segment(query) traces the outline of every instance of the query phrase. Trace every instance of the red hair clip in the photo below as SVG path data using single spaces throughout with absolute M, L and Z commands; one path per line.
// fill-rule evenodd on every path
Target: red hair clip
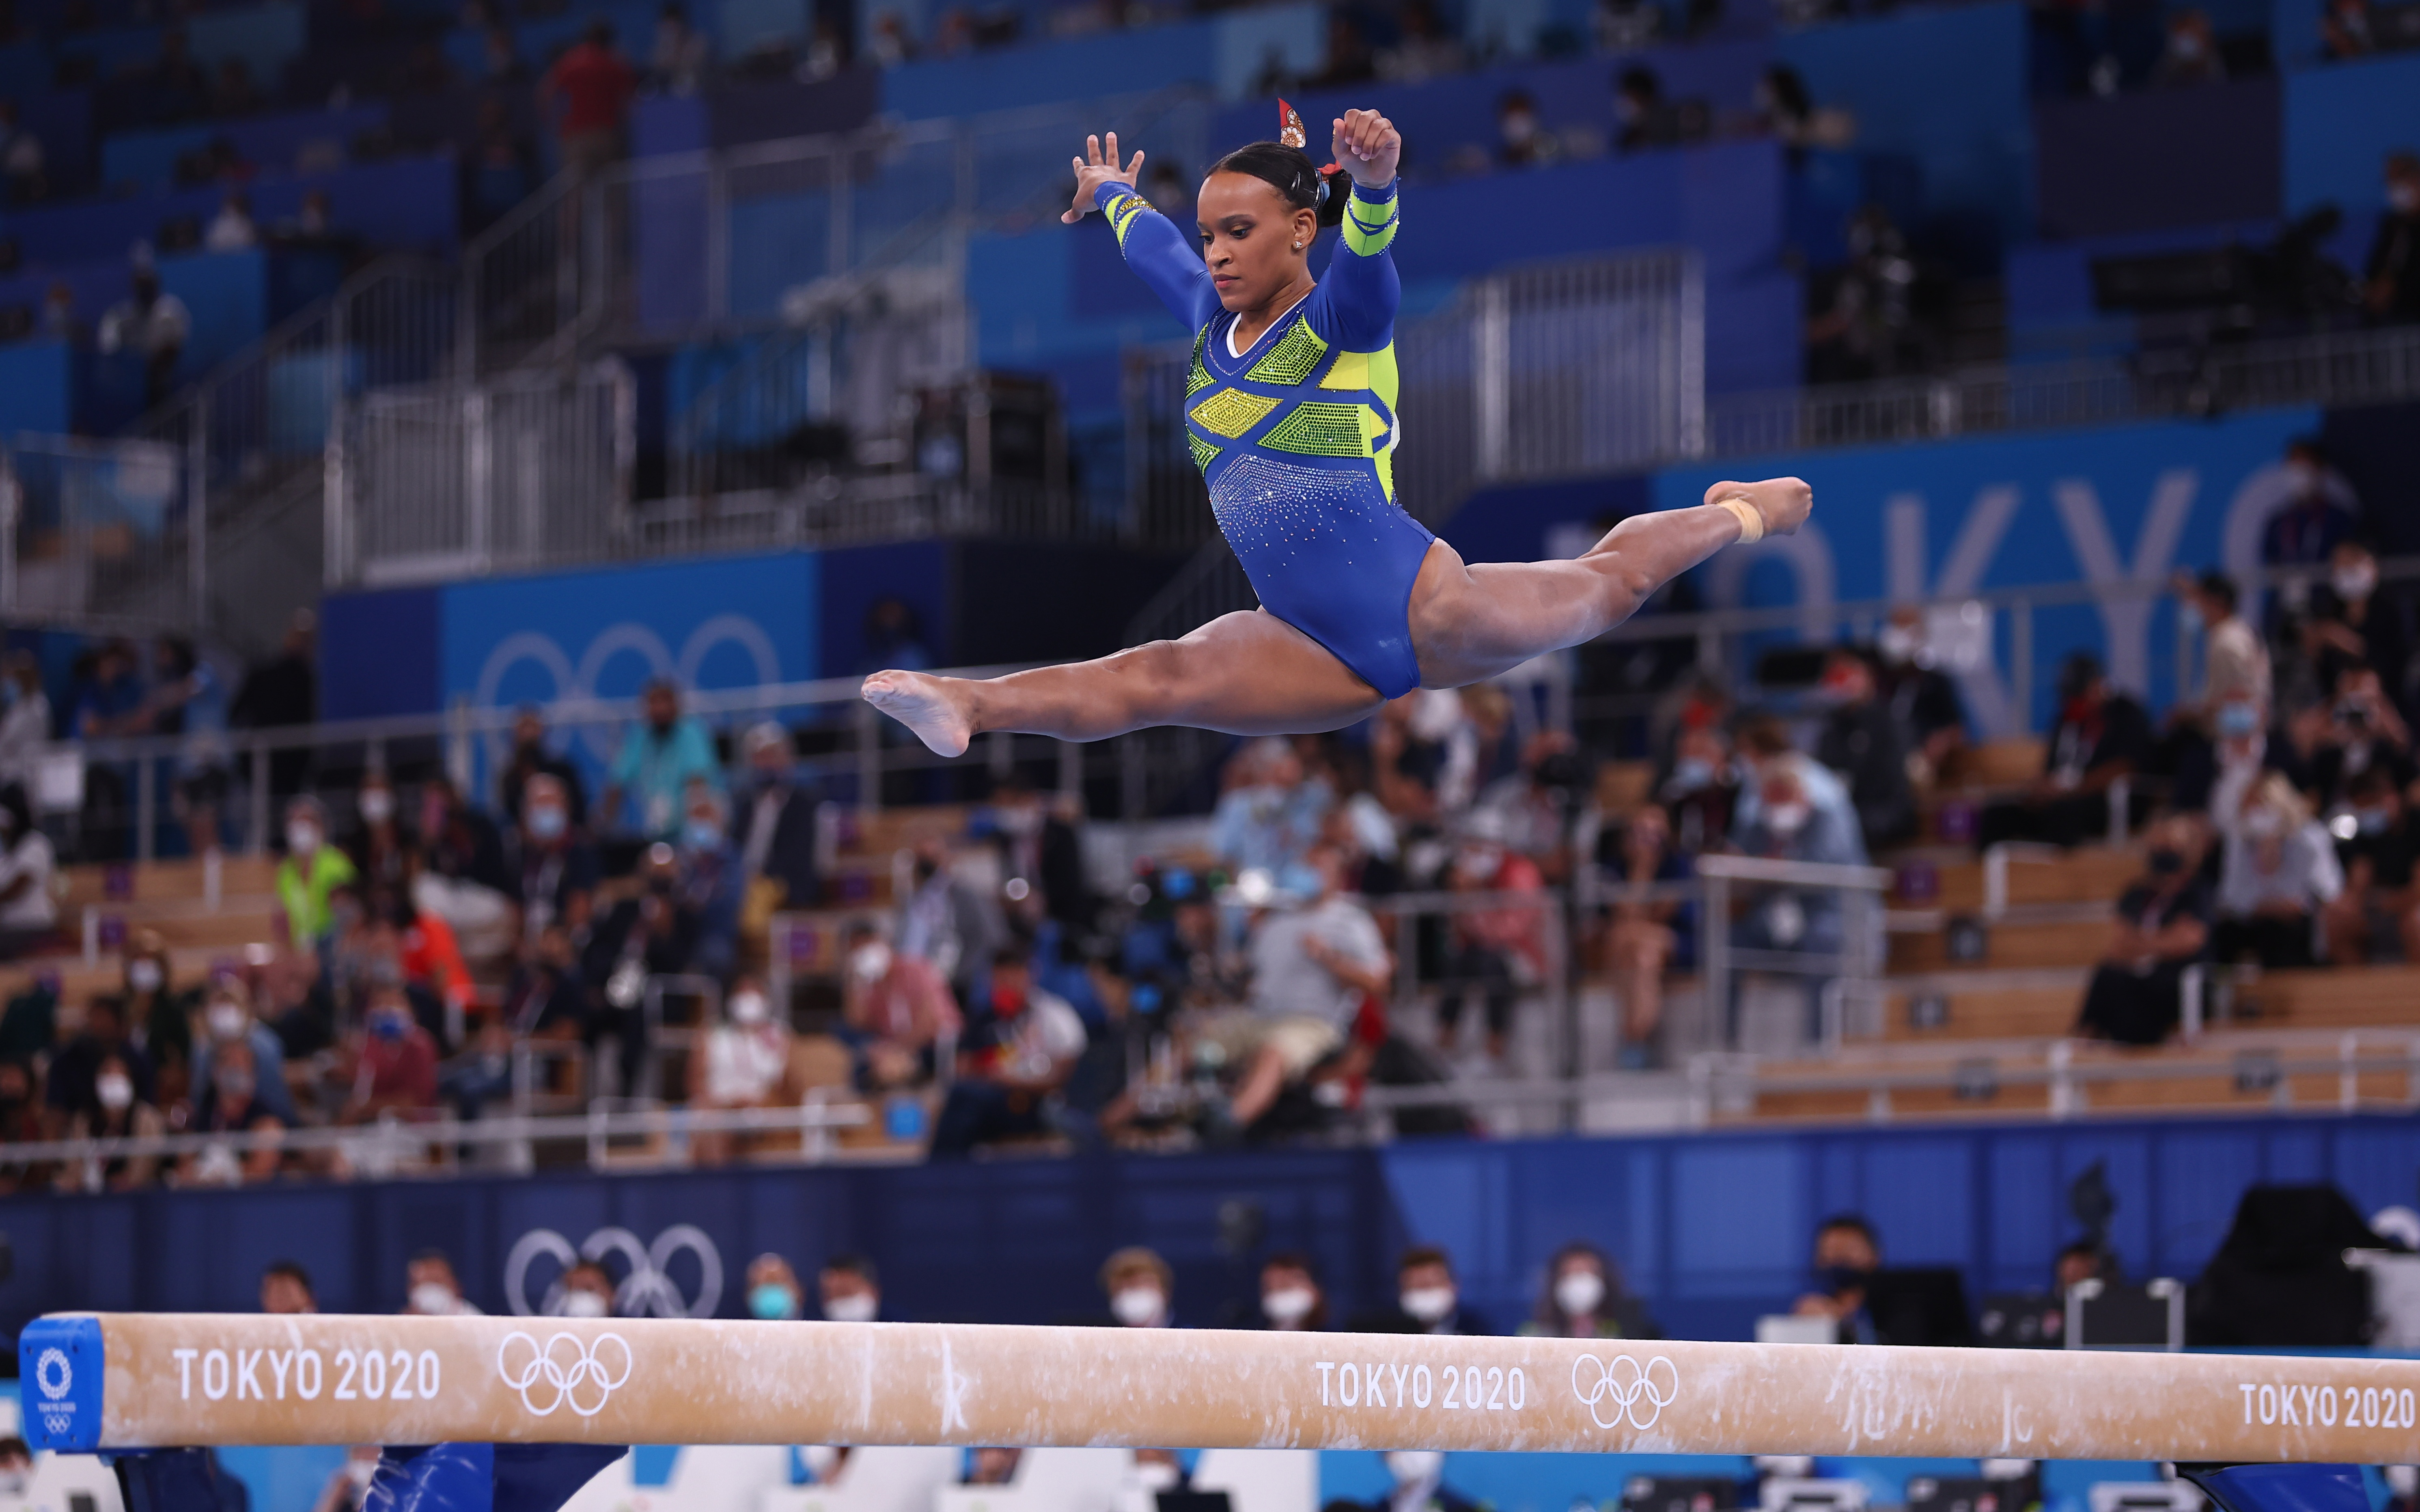
M 1298 112 L 1288 102 L 1280 98 L 1279 103 L 1280 120 L 1279 141 L 1283 146 L 1307 152 L 1307 131 Z M 1332 162 L 1323 165 L 1319 171 L 1324 176 L 1339 172 L 1339 164 Z

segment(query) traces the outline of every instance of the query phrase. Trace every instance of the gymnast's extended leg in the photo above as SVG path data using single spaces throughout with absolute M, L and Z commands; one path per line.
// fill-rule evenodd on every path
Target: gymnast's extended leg
M 1177 640 L 1154 642 L 1103 658 L 977 681 L 885 670 L 867 678 L 862 695 L 943 755 L 960 755 L 977 733 L 1002 730 L 1092 741 L 1155 725 L 1186 725 L 1240 734 L 1311 733 L 1355 723 L 1383 702 L 1376 690 L 1315 640 L 1263 609 L 1223 616 Z M 1434 544 L 1412 590 L 1408 619 L 1423 686 L 1450 688 L 1497 674 L 1539 654 L 1585 642 L 1623 621 L 1661 584 L 1733 541 L 1796 530 L 1812 500 L 1806 484 L 1794 478 L 1714 486 L 1705 505 L 1625 519 L 1582 557 L 1567 562 L 1466 565 L 1442 540 Z

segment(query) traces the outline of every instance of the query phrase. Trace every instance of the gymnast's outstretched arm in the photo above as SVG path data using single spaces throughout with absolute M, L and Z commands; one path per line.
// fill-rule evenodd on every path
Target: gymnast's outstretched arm
M 1087 137 L 1088 158 L 1076 158 L 1077 188 L 1074 201 L 1062 223 L 1075 224 L 1094 208 L 1107 215 L 1127 264 L 1189 332 L 1199 332 L 1221 306 L 1192 234 L 1181 228 L 1140 196 L 1135 188 L 1145 154 L 1139 148 L 1124 169 L 1118 163 L 1119 143 L 1115 132 L 1109 132 L 1105 150 L 1099 137 Z

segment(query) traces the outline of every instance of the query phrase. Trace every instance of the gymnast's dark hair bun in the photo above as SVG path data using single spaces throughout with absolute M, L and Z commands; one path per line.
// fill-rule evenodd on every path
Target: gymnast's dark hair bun
M 1303 149 L 1276 141 L 1262 141 L 1246 146 L 1225 155 L 1212 165 L 1211 173 L 1232 172 L 1256 177 L 1269 184 L 1289 207 L 1316 209 L 1321 226 L 1340 224 L 1350 180 L 1342 169 L 1325 175 Z

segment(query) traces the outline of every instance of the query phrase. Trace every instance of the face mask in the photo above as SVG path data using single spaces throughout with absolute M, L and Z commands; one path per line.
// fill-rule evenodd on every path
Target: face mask
M 255 1089 L 255 1079 L 251 1072 L 225 1070 L 217 1072 L 214 1078 L 218 1091 L 223 1097 L 240 1102 L 249 1100 Z
M 2184 859 L 2180 853 L 2171 848 L 2160 848 L 2150 851 L 2148 856 L 2148 865 L 2152 875 L 2164 877 L 2174 875 L 2182 870 Z
M 1165 1306 L 1165 1295 L 1156 1288 L 1129 1288 L 1115 1292 L 1111 1299 L 1111 1311 L 1121 1324 L 1131 1327 L 1149 1326 L 1160 1321 Z
M 424 1282 L 412 1287 L 408 1294 L 412 1310 L 423 1315 L 437 1316 L 451 1315 L 456 1304 L 457 1295 L 453 1289 L 441 1283 Z
M 1178 1466 L 1162 1460 L 1140 1461 L 1134 1466 L 1137 1483 L 1143 1489 L 1156 1493 L 1177 1489 L 1181 1482 L 1181 1472 Z
M 2228 702 L 2222 705 L 2218 712 L 2217 726 L 2221 736 L 2231 738 L 2245 738 L 2257 733 L 2258 727 L 2257 711 L 2252 704 L 2241 702 Z
M 735 1024 L 752 1027 L 765 1024 L 769 1016 L 768 1002 L 762 994 L 750 992 L 735 995 L 730 1004 L 730 1014 Z
M 1766 810 L 1766 826 L 1776 835 L 1786 839 L 1795 835 L 1804 828 L 1812 813 L 1808 805 L 1801 800 L 1770 805 Z
M 711 850 L 721 842 L 721 827 L 710 818 L 693 818 L 684 827 L 684 837 L 687 843 L 692 850 Z
M 1409 1485 L 1432 1479 L 1440 1474 L 1444 1455 L 1437 1451 L 1395 1451 L 1385 1455 L 1385 1463 L 1390 1476 L 1398 1486 Z
M 799 1453 L 801 1460 L 818 1484 L 827 1482 L 840 1465 L 840 1452 L 835 1446 L 828 1445 L 801 1446 Z
M 1454 1310 L 1457 1292 L 1450 1287 L 1429 1287 L 1404 1289 L 1400 1295 L 1399 1300 L 1403 1312 L 1420 1322 L 1433 1324 L 1443 1319 Z
M 1559 1278 L 1554 1286 L 1554 1297 L 1558 1306 L 1565 1315 L 1578 1317 L 1592 1316 L 1604 1299 L 1606 1288 L 1604 1279 L 1593 1271 L 1573 1271 Z
M 551 841 L 560 838 L 565 833 L 567 824 L 567 813 L 563 808 L 550 804 L 531 807 L 527 812 L 528 824 L 531 833 L 540 841 Z
M 2284 833 L 2285 824 L 2283 815 L 2273 809 L 2260 808 L 2244 814 L 2242 822 L 2244 831 L 2251 838 L 2257 841 L 2274 840 Z
M 0 1498 L 17 1500 L 24 1497 L 30 1481 L 30 1474 L 27 1471 L 12 1470 L 0 1473 Z
M 608 1300 L 593 1291 L 583 1289 L 567 1293 L 563 1299 L 561 1316 L 575 1319 L 599 1319 L 609 1316 L 610 1306 Z
M 102 1108 L 112 1112 L 123 1111 L 132 1103 L 134 1090 L 131 1080 L 127 1075 L 112 1073 L 98 1077 L 95 1085 L 96 1096 Z
M 1265 1317 L 1273 1323 L 1282 1327 L 1289 1327 L 1300 1322 L 1310 1315 L 1316 1304 L 1315 1293 L 1307 1288 L 1290 1287 L 1264 1293 L 1262 1305 Z
M 861 980 L 871 981 L 878 980 L 888 974 L 892 962 L 891 948 L 879 940 L 869 942 L 857 948 L 850 955 L 849 964 L 851 972 Z
M 793 1319 L 799 1317 L 798 1299 L 790 1287 L 775 1282 L 766 1282 L 752 1288 L 747 1296 L 752 1316 L 762 1320 L 778 1320 Z
M 287 825 L 287 838 L 289 851 L 298 856 L 307 856 L 316 851 L 320 843 L 320 835 L 318 825 L 305 822 L 296 822 Z
M 1536 122 L 1533 116 L 1526 113 L 1515 113 L 1506 116 L 1501 122 L 1501 131 L 1505 142 L 1517 146 L 1528 142 L 1536 134 Z
M 369 1026 L 372 1034 L 380 1040 L 392 1042 L 404 1039 L 407 1027 L 407 1020 L 405 1015 L 390 1011 L 383 1011 L 372 1016 Z
M 130 987 L 137 993 L 146 994 L 157 992 L 163 984 L 163 971 L 158 962 L 143 957 L 132 963 L 129 967 L 128 978 Z
M 374 788 L 365 790 L 359 796 L 359 810 L 365 821 L 373 824 L 381 824 L 392 818 L 394 811 L 394 798 L 391 790 Z
M 877 1310 L 877 1300 L 872 1292 L 858 1292 L 834 1298 L 825 1304 L 822 1310 L 827 1320 L 842 1322 L 869 1322 L 875 1320 Z
M 1683 792 L 1693 793 L 1700 791 L 1712 785 L 1714 779 L 1714 765 L 1708 760 L 1698 757 L 1684 757 L 1675 763 L 1673 783 Z
M 224 1041 L 240 1038 L 246 1030 L 248 1016 L 242 1008 L 231 1002 L 221 1001 L 210 1005 L 206 1011 L 206 1024 L 212 1038 Z
M 2348 600 L 2366 599 L 2375 590 L 2377 583 L 2377 572 L 2374 566 L 2364 565 L 2338 570 L 2331 575 L 2331 584 L 2337 597 Z
M 1885 626 L 1877 636 L 1877 650 L 1885 661 L 1894 666 L 1905 664 L 1913 660 L 1917 645 L 1917 638 L 1914 630 L 1895 624 Z

